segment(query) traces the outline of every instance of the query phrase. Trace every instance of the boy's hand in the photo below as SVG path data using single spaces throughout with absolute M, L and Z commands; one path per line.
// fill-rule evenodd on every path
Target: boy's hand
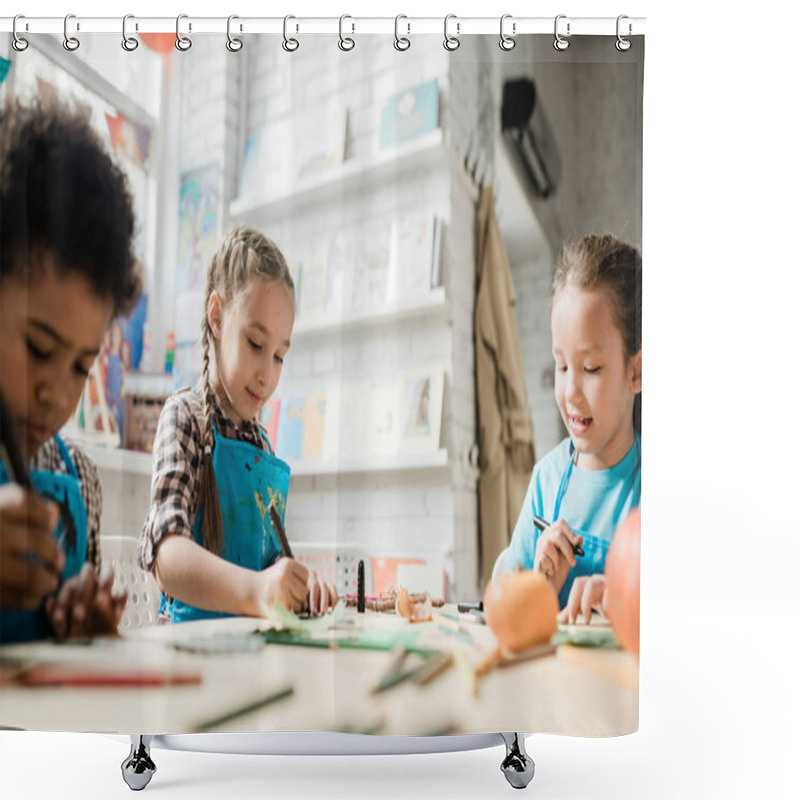
M 48 598 L 45 609 L 56 636 L 63 637 L 115 633 L 127 601 L 127 592 L 112 593 L 114 576 L 111 568 L 104 568 L 99 580 L 91 564 L 85 562 L 79 573 L 66 581 L 56 596 Z
M 313 570 L 309 570 L 307 585 L 308 599 L 308 610 L 312 616 L 323 615 L 330 609 L 334 607 L 338 601 L 338 594 L 334 585 L 326 582 L 320 578 L 317 572 Z
M 583 537 L 574 533 L 568 524 L 560 518 L 544 529 L 536 544 L 536 551 L 534 559 L 534 568 L 544 573 L 558 593 L 566 581 L 570 568 L 576 566 L 576 559 L 572 545 L 582 545 Z
M 600 573 L 588 576 L 580 576 L 574 580 L 566 606 L 558 615 L 558 622 L 564 622 L 575 623 L 579 610 L 583 614 L 586 624 L 590 623 L 593 608 L 605 614 L 606 602 L 606 592 L 607 586 L 604 574 Z
M 256 593 L 256 615 L 261 615 L 261 604 L 269 606 L 276 600 L 288 609 L 297 612 L 302 610 L 305 605 L 309 575 L 308 569 L 297 561 L 289 558 L 280 558 L 277 562 L 265 570 L 257 574 Z
M 54 503 L 44 500 L 41 496 L 14 483 L 0 485 L 0 609 L 36 609 L 44 596 L 56 589 L 65 558 L 53 535 L 59 516 L 58 508 Z

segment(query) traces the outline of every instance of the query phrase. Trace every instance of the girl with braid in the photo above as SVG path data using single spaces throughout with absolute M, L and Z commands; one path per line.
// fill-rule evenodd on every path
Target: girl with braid
M 254 229 L 239 226 L 231 230 L 209 264 L 202 326 L 203 376 L 195 387 L 180 391 L 168 399 L 160 418 L 155 443 L 150 509 L 141 534 L 139 558 L 142 567 L 153 572 L 162 591 L 160 620 L 175 622 L 231 615 L 259 616 L 276 600 L 290 610 L 323 614 L 339 600 L 335 588 L 292 558 L 283 558 L 268 510 L 271 504 L 283 520 L 290 475 L 289 465 L 277 458 L 257 419 L 261 408 L 275 391 L 290 344 L 295 312 L 294 286 L 283 255 L 272 241 Z

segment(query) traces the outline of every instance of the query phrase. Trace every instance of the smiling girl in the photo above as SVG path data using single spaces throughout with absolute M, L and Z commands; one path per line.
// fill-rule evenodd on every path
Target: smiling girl
M 592 608 L 603 609 L 605 593 L 604 563 L 614 531 L 632 508 L 640 504 L 641 437 L 639 433 L 642 369 L 641 330 L 641 257 L 636 249 L 610 235 L 586 236 L 565 248 L 556 267 L 551 304 L 552 350 L 555 363 L 555 399 L 569 436 L 536 464 L 509 548 L 500 555 L 494 572 L 520 567 L 543 571 L 559 596 L 562 621 L 573 621 L 581 610 L 588 622 Z
M 249 227 L 236 227 L 229 233 L 210 263 L 207 278 L 205 312 L 202 321 L 203 373 L 199 385 L 171 396 L 162 412 L 155 441 L 150 509 L 141 534 L 139 557 L 143 568 L 153 571 L 162 590 L 161 620 L 176 622 L 232 614 L 258 617 L 274 600 L 295 611 L 307 608 L 313 614 L 323 614 L 337 602 L 336 590 L 298 562 L 281 554 L 267 509 L 271 503 L 283 520 L 290 477 L 289 465 L 277 458 L 256 417 L 275 390 L 289 349 L 295 313 L 294 286 L 283 255 L 271 240 Z

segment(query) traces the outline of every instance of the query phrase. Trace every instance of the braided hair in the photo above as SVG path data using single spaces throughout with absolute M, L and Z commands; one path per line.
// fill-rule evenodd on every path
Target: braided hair
M 203 508 L 202 539 L 205 548 L 219 555 L 224 549 L 223 523 L 213 462 L 214 437 L 212 424 L 214 393 L 210 371 L 212 352 L 218 369 L 217 341 L 209 324 L 207 311 L 212 294 L 216 291 L 224 306 L 232 302 L 253 278 L 258 278 L 276 281 L 285 286 L 294 297 L 294 284 L 284 257 L 275 243 L 257 230 L 244 226 L 235 226 L 229 232 L 208 266 L 201 341 L 203 353 L 202 384 L 205 423 L 202 438 L 202 472 L 200 500 Z

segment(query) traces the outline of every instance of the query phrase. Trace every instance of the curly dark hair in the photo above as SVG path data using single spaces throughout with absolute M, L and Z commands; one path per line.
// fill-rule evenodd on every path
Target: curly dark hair
M 51 252 L 60 271 L 84 275 L 100 298 L 112 299 L 114 315 L 128 312 L 137 300 L 142 288 L 140 269 L 132 250 L 134 215 L 126 176 L 107 151 L 91 126 L 87 115 L 73 111 L 62 103 L 37 100 L 26 104 L 11 100 L 0 111 L 0 279 L 12 277 L 31 279 L 28 271 L 36 260 L 33 256 L 42 250 Z

